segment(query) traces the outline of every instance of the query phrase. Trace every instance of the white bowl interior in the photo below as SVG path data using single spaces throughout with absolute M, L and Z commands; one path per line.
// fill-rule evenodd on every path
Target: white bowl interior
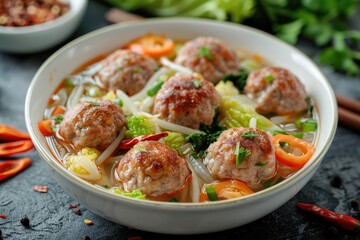
M 27 128 L 37 148 L 47 163 L 66 179 L 84 190 L 119 203 L 136 205 L 150 208 L 156 206 L 161 208 L 194 209 L 222 206 L 228 207 L 238 205 L 248 206 L 252 202 L 260 202 L 260 198 L 266 198 L 268 194 L 274 195 L 292 187 L 287 193 L 280 194 L 275 198 L 282 198 L 273 207 L 263 211 L 262 216 L 278 207 L 296 194 L 311 177 L 330 145 L 335 133 L 337 121 L 337 113 L 335 97 L 330 85 L 312 61 L 296 49 L 265 33 L 250 28 L 235 24 L 223 23 L 207 20 L 179 19 L 173 19 L 151 20 L 115 25 L 99 30 L 82 37 L 67 45 L 51 56 L 37 72 L 30 86 L 26 100 L 25 113 Z M 300 170 L 290 178 L 275 186 L 244 198 L 206 204 L 163 203 L 150 201 L 132 200 L 119 196 L 114 196 L 68 173 L 54 158 L 50 152 L 44 139 L 37 127 L 37 123 L 41 120 L 49 97 L 64 77 L 68 75 L 84 63 L 93 58 L 112 51 L 133 39 L 150 32 L 157 34 L 164 34 L 175 39 L 190 39 L 200 36 L 211 36 L 219 39 L 233 47 L 243 49 L 262 56 L 273 64 L 287 68 L 295 74 L 305 85 L 309 94 L 314 98 L 320 116 L 319 123 L 319 135 L 316 141 L 316 152 L 312 159 Z M 117 217 L 102 215 L 115 221 Z M 295 185 L 300 179 L 306 179 L 299 185 Z M 169 229 L 167 233 L 176 233 L 177 231 Z M 142 229 L 148 230 L 150 229 L 142 226 Z M 205 230 L 193 231 L 199 233 Z M 251 220 L 257 219 L 253 216 Z M 227 229 L 220 228 L 214 230 Z

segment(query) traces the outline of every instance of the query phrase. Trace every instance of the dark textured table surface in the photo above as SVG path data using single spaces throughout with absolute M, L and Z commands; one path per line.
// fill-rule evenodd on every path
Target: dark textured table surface
M 294 206 L 298 202 L 305 202 L 314 203 L 341 212 L 359 216 L 359 213 L 350 207 L 350 201 L 354 199 L 360 200 L 360 138 L 360 134 L 339 126 L 335 138 L 319 169 L 307 185 L 293 198 L 274 212 L 256 221 L 241 227 L 217 233 L 193 236 L 175 236 L 158 234 L 139 231 L 114 223 L 95 215 L 80 204 L 79 208 L 82 212 L 81 216 L 75 215 L 69 208 L 69 204 L 78 202 L 68 195 L 58 186 L 45 169 L 45 164 L 35 150 L 24 155 L 31 157 L 33 161 L 32 166 L 17 176 L 0 183 L 0 214 L 7 214 L 7 219 L 0 219 L 0 228 L 4 239 L 82 239 L 86 235 L 93 239 L 126 239 L 133 237 L 140 236 L 145 239 L 231 239 L 360 239 L 360 233 L 350 232 L 339 229 L 318 218 L 300 211 Z M 42 63 L 60 46 L 44 52 L 28 55 L 15 55 L 0 53 L 0 123 L 11 124 L 25 131 L 24 108 L 24 102 L 27 89 L 33 76 Z M 360 99 L 360 77 L 351 78 L 339 73 L 334 73 L 330 68 L 320 67 L 334 88 L 336 93 Z M 104 26 L 108 25 L 104 19 L 104 14 L 110 7 L 100 2 L 90 1 L 85 17 L 76 33 L 68 40 Z M 305 42 L 301 42 L 296 46 L 314 59 L 319 49 Z M 48 193 L 37 193 L 32 190 L 33 185 L 47 185 L 49 189 Z M 20 224 L 20 218 L 25 215 L 29 216 L 31 228 L 27 229 Z M 340 187 L 333 187 L 330 182 L 335 177 L 340 177 L 342 181 Z M 93 220 L 94 226 L 87 226 L 82 222 L 86 218 Z M 360 24 L 355 17 L 354 26 L 360 30 Z

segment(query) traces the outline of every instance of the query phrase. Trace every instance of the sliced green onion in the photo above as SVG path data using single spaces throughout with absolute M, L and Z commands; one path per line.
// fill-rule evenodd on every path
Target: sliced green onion
M 195 88 L 197 88 L 201 87 L 201 84 L 199 80 L 198 79 L 194 79 L 193 81 Z
M 209 201 L 218 201 L 219 199 L 216 193 L 214 186 L 206 186 L 206 192 L 208 196 Z
M 279 142 L 279 145 L 282 147 L 284 147 L 289 143 L 285 142 Z
M 289 135 L 289 132 L 284 130 L 275 130 L 273 133 L 274 136 L 278 134 L 282 134 Z
M 102 105 L 98 102 L 89 101 L 85 101 L 85 102 L 90 104 L 94 106 L 99 106 Z
M 261 183 L 265 189 L 266 188 L 272 187 L 272 186 L 277 184 L 283 181 L 284 179 L 283 177 L 279 177 L 279 178 L 272 180 L 271 180 L 267 182 L 263 182 Z
M 275 78 L 274 77 L 274 76 L 270 74 L 266 76 L 265 77 L 265 81 L 268 83 L 272 82 Z
M 113 102 L 121 107 L 123 107 L 123 101 L 121 99 L 117 98 L 113 99 L 112 102 Z
M 69 79 L 65 79 L 64 82 L 64 86 L 65 88 L 69 88 L 74 87 L 74 83 Z
M 56 124 L 60 124 L 62 122 L 63 118 L 63 116 L 61 115 L 59 115 L 55 117 L 54 120 Z
M 159 81 L 159 82 L 155 84 L 152 88 L 147 91 L 147 95 L 151 97 L 155 96 L 158 91 L 159 91 L 161 87 L 164 83 L 164 81 Z
M 235 153 L 234 153 L 236 156 L 236 167 L 238 168 L 243 160 L 251 154 L 251 151 L 247 149 L 246 150 L 242 147 L 240 147 L 240 143 L 238 142 L 237 141 L 236 150 L 235 148 Z
M 102 186 L 102 187 L 108 189 L 109 187 L 109 185 L 105 184 L 103 185 Z
M 310 119 L 306 120 L 303 124 L 303 128 L 304 132 L 315 132 L 317 128 L 317 123 L 316 121 L 312 119 Z
M 278 134 L 293 135 L 293 136 L 298 138 L 301 139 L 303 138 L 303 133 L 299 133 L 286 131 L 282 130 L 275 130 L 273 133 L 274 136 Z
M 134 73 L 138 73 L 142 70 L 138 67 L 137 67 L 133 69 L 133 70 Z
M 254 138 L 258 136 L 258 135 L 253 133 L 252 131 L 249 131 L 241 135 L 242 137 L 249 138 Z
M 177 202 L 179 201 L 175 198 L 170 198 L 169 202 Z
M 145 148 L 141 146 L 134 146 L 134 149 L 138 151 L 139 152 L 147 152 Z
M 254 165 L 257 166 L 258 166 L 262 167 L 266 165 L 266 163 L 258 162 Z
M 198 53 L 198 57 L 201 58 L 205 57 L 205 58 L 209 60 L 213 60 L 214 58 L 215 57 L 211 54 L 210 50 L 212 50 L 208 47 L 203 47 L 205 46 L 201 47 Z
M 304 134 L 302 133 L 292 133 L 290 134 L 297 138 L 302 139 Z

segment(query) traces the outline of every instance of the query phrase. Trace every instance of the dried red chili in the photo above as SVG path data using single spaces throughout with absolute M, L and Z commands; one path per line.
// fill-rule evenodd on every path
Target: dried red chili
M 118 149 L 124 150 L 129 149 L 130 149 L 139 142 L 142 141 L 151 141 L 149 140 L 157 141 L 164 137 L 168 136 L 168 132 L 161 132 L 161 133 L 146 135 L 137 137 L 132 139 L 128 139 L 124 140 L 119 144 Z
M 360 221 L 347 215 L 334 212 L 324 208 L 311 204 L 301 203 L 297 203 L 297 206 L 302 209 L 309 212 L 313 213 L 331 222 L 338 226 L 348 230 L 360 230 Z
M 2 219 L 6 219 L 8 217 L 4 214 L 0 214 L 0 218 Z

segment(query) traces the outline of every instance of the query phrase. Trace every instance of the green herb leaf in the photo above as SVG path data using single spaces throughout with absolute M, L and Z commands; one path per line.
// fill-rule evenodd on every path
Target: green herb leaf
M 169 202 L 177 202 L 179 201 L 175 198 L 171 198 L 170 197 Z
M 262 184 L 264 188 L 268 188 L 273 186 L 283 181 L 284 179 L 283 177 L 279 177 L 279 178 L 271 180 L 267 182 L 263 182 L 260 184 Z
M 360 70 L 352 58 L 352 56 L 350 50 L 346 48 L 341 50 L 330 47 L 322 51 L 319 55 L 319 62 L 323 64 L 326 64 L 332 66 L 335 70 L 342 71 L 346 71 L 347 74 L 351 75 L 355 75 L 359 74 Z
M 258 162 L 254 164 L 256 165 L 254 166 L 258 166 L 262 167 L 266 165 L 266 163 Z
M 109 185 L 105 184 L 101 186 L 105 188 L 108 189 L 109 189 Z
M 195 88 L 197 88 L 201 87 L 201 84 L 199 80 L 198 79 L 194 79 L 193 81 Z
M 99 102 L 89 101 L 83 101 L 90 104 L 94 106 L 100 106 L 101 104 Z
M 270 75 L 265 76 L 265 80 L 267 83 L 271 83 L 275 78 L 274 79 L 273 75 L 270 74 Z
M 135 144 L 134 148 L 136 151 L 141 152 L 147 152 L 147 151 L 144 147 L 136 145 Z
M 59 116 L 54 117 L 54 120 L 56 124 L 60 124 L 63 120 L 63 116 L 61 115 L 57 115 Z
M 219 199 L 215 190 L 214 186 L 210 185 L 211 186 L 206 186 L 206 192 L 208 196 L 209 201 L 218 201 Z
M 237 142 L 236 148 L 234 153 L 236 156 L 236 167 L 238 168 L 243 160 L 251 154 L 251 151 L 247 149 L 245 149 L 242 147 L 240 147 L 240 142 Z
M 241 137 L 248 138 L 254 138 L 258 136 L 258 135 L 253 133 L 252 131 L 249 131 L 241 135 Z
M 123 107 L 123 101 L 121 99 L 117 98 L 113 99 L 112 102 L 113 102 L 121 107 Z
M 157 83 L 151 88 L 147 91 L 147 95 L 151 97 L 155 96 L 156 94 L 161 88 L 164 83 L 164 81 L 160 81 Z
M 241 92 L 243 92 L 246 84 L 249 73 L 249 72 L 244 69 L 240 69 L 240 72 L 236 74 L 230 74 L 225 76 L 225 77 L 221 80 L 225 82 L 229 81 L 233 82 L 234 86 Z
M 209 60 L 213 60 L 214 58 L 215 57 L 211 54 L 210 50 L 212 50 L 208 47 L 203 47 L 205 46 L 201 47 L 198 53 L 198 57 L 200 58 L 204 58 L 204 57 Z

